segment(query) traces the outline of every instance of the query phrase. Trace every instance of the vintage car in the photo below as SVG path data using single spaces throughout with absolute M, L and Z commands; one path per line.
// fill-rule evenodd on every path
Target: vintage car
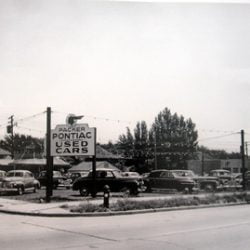
M 225 186 L 229 184 L 229 183 L 233 178 L 233 177 L 230 171 L 223 169 L 215 169 L 217 170 L 212 170 L 209 172 L 209 176 L 217 177 L 219 180 L 221 184 Z
M 154 190 L 164 189 L 168 189 L 180 191 L 185 191 L 192 192 L 196 188 L 196 184 L 194 180 L 191 177 L 187 176 L 183 176 L 173 170 L 168 170 L 163 169 L 159 170 L 155 170 L 151 172 L 150 173 L 147 178 L 144 179 L 144 184 L 146 187 L 146 191 L 150 192 Z
M 96 196 L 97 192 L 100 192 L 104 190 L 104 186 L 108 186 L 111 192 L 122 192 L 123 194 L 128 193 L 132 195 L 136 195 L 140 192 L 142 187 L 140 182 L 135 178 L 131 177 L 123 177 L 120 171 L 104 169 L 99 169 L 96 172 L 95 186 L 93 183 L 93 179 L 92 172 L 91 170 L 87 176 L 76 179 L 72 186 L 73 191 L 74 190 L 79 191 L 82 196 L 87 196 L 90 194 L 94 197 Z
M 87 176 L 89 173 L 89 171 L 80 171 L 78 172 L 72 172 L 72 173 L 68 175 L 68 178 L 65 182 L 65 184 L 66 188 L 70 189 L 72 186 L 72 185 L 77 178 L 78 180 L 78 178 Z
M 172 170 L 172 171 L 180 176 L 186 176 L 191 178 L 196 182 L 198 190 L 213 191 L 214 191 L 220 188 L 220 182 L 218 178 L 217 177 L 209 176 L 201 176 L 197 175 L 191 170 Z
M 68 179 L 65 176 L 64 177 L 60 171 L 53 171 L 53 188 L 56 189 L 59 187 L 57 186 L 65 186 L 65 181 Z M 41 172 L 40 173 L 38 179 L 40 183 L 41 186 L 47 186 L 47 171 L 43 171 Z
M 33 174 L 29 171 L 25 170 L 12 170 L 8 172 L 7 171 L 6 177 L 2 179 L 2 181 L 0 185 L 0 192 L 18 192 L 19 195 L 21 195 L 26 191 L 31 189 L 34 193 L 40 186 L 40 185 L 39 181 L 35 179 Z

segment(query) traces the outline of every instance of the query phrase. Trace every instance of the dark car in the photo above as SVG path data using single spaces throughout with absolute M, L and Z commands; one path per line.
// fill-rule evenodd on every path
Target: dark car
M 80 171 L 78 172 L 72 172 L 72 173 L 68 175 L 68 179 L 65 181 L 65 185 L 67 189 L 69 189 L 73 186 L 72 185 L 77 178 L 78 180 L 78 178 L 87 176 L 89 173 L 89 171 Z
M 90 194 L 93 196 L 95 196 L 97 192 L 100 192 L 104 190 L 104 186 L 108 186 L 111 192 L 117 192 L 128 193 L 132 195 L 137 195 L 141 190 L 141 183 L 136 179 L 132 177 L 123 177 L 120 171 L 103 169 L 99 169 L 97 170 L 96 171 L 96 175 L 95 188 L 93 184 L 92 170 L 86 177 L 82 177 L 75 180 L 72 187 L 73 190 L 79 191 L 82 196 L 86 196 Z
M 192 192 L 195 187 L 195 181 L 191 178 L 187 176 L 181 176 L 173 170 L 153 170 L 149 175 L 144 181 L 144 185 L 146 186 L 146 191 L 150 192 L 155 189 L 168 189 L 180 191 L 187 191 Z
M 220 182 L 218 178 L 217 177 L 209 176 L 201 176 L 197 175 L 191 170 L 172 170 L 172 171 L 180 176 L 184 176 L 192 178 L 196 183 L 199 190 L 212 191 L 214 191 L 220 188 Z
M 68 179 L 65 176 L 64 177 L 60 171 L 53 171 L 53 188 L 56 189 L 57 189 L 58 186 L 65 186 L 65 181 Z M 40 173 L 38 179 L 40 183 L 41 186 L 47 186 L 47 171 L 43 171 L 41 172 Z

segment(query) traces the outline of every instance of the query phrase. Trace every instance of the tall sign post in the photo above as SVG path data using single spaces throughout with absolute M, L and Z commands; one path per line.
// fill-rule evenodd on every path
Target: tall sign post
M 96 154 L 97 153 L 95 153 L 92 158 L 92 177 L 93 187 L 92 191 L 93 189 L 92 197 L 96 197 Z M 94 151 L 96 152 L 96 128 L 94 128 Z
M 53 194 L 53 158 L 51 155 L 51 116 L 51 109 L 49 106 L 47 109 L 47 124 L 46 143 L 46 153 L 47 169 L 47 173 L 46 171 L 47 176 L 46 195 L 46 201 L 49 202 L 51 201 L 51 197 Z
M 51 145 L 50 152 L 51 156 L 92 156 L 92 166 L 93 186 L 95 191 L 96 167 L 96 128 L 92 128 L 87 125 L 89 124 L 77 124 L 77 120 L 81 119 L 84 116 L 77 116 L 73 114 L 69 114 L 66 119 L 66 124 L 62 124 L 56 125 L 55 129 L 51 130 L 50 139 Z

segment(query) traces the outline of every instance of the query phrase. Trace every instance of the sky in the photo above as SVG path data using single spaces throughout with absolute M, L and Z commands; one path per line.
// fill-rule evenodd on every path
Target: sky
M 199 133 L 199 144 L 214 149 L 223 149 L 227 151 L 239 151 L 240 143 L 240 130 L 244 129 L 246 141 L 250 140 L 250 9 L 249 3 L 235 1 L 219 3 L 209 2 L 185 1 L 177 3 L 162 1 L 94 1 L 72 0 L 6 0 L 0 2 L 0 139 L 6 134 L 6 125 L 10 116 L 14 114 L 15 133 L 24 133 L 43 138 L 46 128 L 46 107 L 52 107 L 52 129 L 57 124 L 64 124 L 67 114 L 85 115 L 81 122 L 97 128 L 97 139 L 99 143 L 116 142 L 120 134 L 126 133 L 126 126 L 133 130 L 137 122 L 144 120 L 150 127 L 158 113 L 167 107 L 173 112 L 193 120 Z

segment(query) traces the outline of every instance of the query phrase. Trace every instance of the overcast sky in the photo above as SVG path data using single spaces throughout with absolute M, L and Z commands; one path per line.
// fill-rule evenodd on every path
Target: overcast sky
M 202 139 L 226 135 L 244 129 L 247 133 L 246 140 L 250 139 L 250 4 L 208 3 L 182 3 L 117 1 L 49 0 L 38 1 L 30 0 L 0 1 L 0 82 L 1 86 L 0 99 L 0 137 L 3 137 L 6 131 L 5 126 L 9 116 L 13 114 L 18 122 L 15 132 L 31 134 L 35 136 L 43 137 L 46 129 L 45 113 L 26 120 L 20 119 L 38 114 L 51 107 L 54 112 L 52 118 L 52 126 L 64 123 L 68 113 L 72 113 L 86 115 L 82 121 L 97 127 L 98 141 L 104 143 L 110 140 L 115 142 L 119 135 L 126 132 L 126 127 L 134 128 L 137 121 L 145 120 L 150 127 L 156 115 L 167 106 L 172 112 L 193 120 L 197 127 L 201 143 L 212 148 L 239 151 L 240 135 L 225 137 L 217 139 Z

